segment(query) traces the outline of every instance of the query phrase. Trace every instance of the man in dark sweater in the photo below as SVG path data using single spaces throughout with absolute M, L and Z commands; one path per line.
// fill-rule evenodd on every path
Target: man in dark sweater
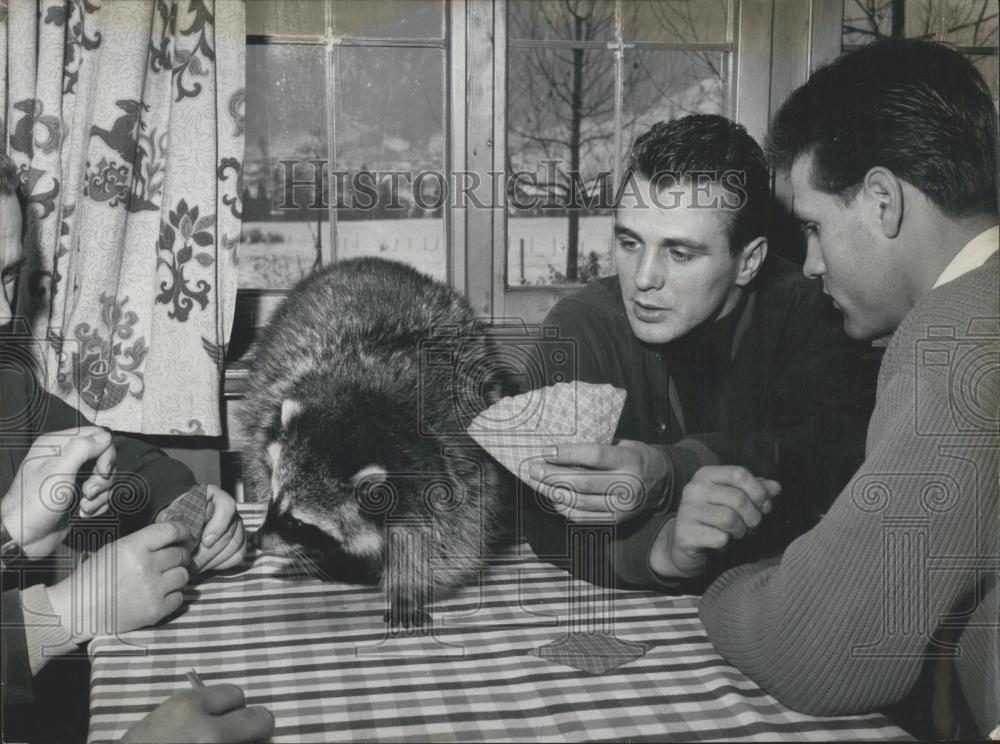
M 539 482 L 557 478 L 575 489 L 572 503 L 549 508 L 537 502 L 526 504 L 525 532 L 537 554 L 554 559 L 566 558 L 566 522 L 600 518 L 618 522 L 609 555 L 589 555 L 569 569 L 592 581 L 698 591 L 724 568 L 777 553 L 817 521 L 861 457 L 864 420 L 870 410 L 858 347 L 849 342 L 828 299 L 790 263 L 767 252 L 769 176 L 761 149 L 742 127 L 720 116 L 691 116 L 654 126 L 634 143 L 616 203 L 613 255 L 618 275 L 597 281 L 558 302 L 544 321 L 576 346 L 576 360 L 561 372 L 584 382 L 611 384 L 628 392 L 613 444 L 564 445 L 531 475 Z M 641 508 L 608 512 L 607 472 L 625 473 L 643 485 L 644 497 Z M 741 482 L 722 491 L 688 486 L 700 466 L 721 464 L 736 466 L 731 474 Z
M 792 543 L 780 558 L 732 569 L 705 592 L 699 613 L 718 652 L 790 707 L 810 714 L 841 715 L 887 709 L 920 737 L 978 739 L 1000 736 L 1000 497 L 998 493 L 1000 434 L 1000 274 L 996 168 L 998 127 L 990 90 L 970 60 L 944 45 L 889 39 L 848 53 L 821 69 L 782 106 L 768 136 L 774 166 L 790 174 L 795 210 L 808 240 L 806 275 L 819 277 L 843 314 L 846 330 L 857 339 L 892 335 L 881 366 L 863 463 L 816 527 Z

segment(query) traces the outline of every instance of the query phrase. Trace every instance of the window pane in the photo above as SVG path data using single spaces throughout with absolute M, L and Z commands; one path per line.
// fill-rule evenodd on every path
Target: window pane
M 695 2 L 688 0 L 645 0 L 641 2 L 624 3 L 623 8 L 624 34 L 627 41 L 680 43 L 687 42 L 727 42 L 731 38 L 729 26 L 730 0 L 699 0 Z
M 279 45 L 247 45 L 244 220 L 239 252 L 240 262 L 239 286 L 247 288 L 287 288 L 309 273 L 328 240 L 327 208 L 309 208 L 316 198 L 313 185 L 293 186 L 289 203 L 285 204 L 285 171 L 278 161 L 287 160 L 298 161 L 292 169 L 295 180 L 314 181 L 314 172 L 307 160 L 327 160 L 327 119 L 325 111 L 325 51 L 323 47 Z
M 1000 66 L 1000 58 L 996 55 L 970 55 L 970 58 L 983 76 L 990 88 L 995 105 L 998 100 L 998 89 L 1000 89 L 1000 72 L 997 67 Z
M 901 37 L 948 41 L 953 44 L 968 46 L 995 46 L 997 42 L 998 8 L 996 0 L 908 0 L 901 2 L 890 0 L 844 0 L 844 29 L 843 44 L 848 45 L 860 45 L 882 37 Z
M 953 44 L 967 46 L 996 47 L 998 40 L 998 0 L 950 0 L 942 5 L 942 28 L 943 38 Z
M 624 89 L 622 142 L 624 156 L 633 141 L 655 123 L 691 114 L 704 113 L 724 114 L 726 110 L 726 53 L 667 51 L 636 49 L 625 52 L 623 77 Z
M 612 196 L 614 159 L 614 59 L 610 50 L 516 49 L 509 56 L 508 83 L 508 128 L 507 151 L 511 172 L 522 174 L 508 181 L 508 281 L 512 286 L 588 280 L 607 269 L 608 230 L 607 217 Z M 523 278 L 520 268 L 522 239 L 525 253 Z
M 615 36 L 615 9 L 614 0 L 511 0 L 509 4 L 508 27 L 508 36 L 512 39 L 541 40 L 603 41 L 613 41 Z
M 444 38 L 444 0 L 333 0 L 333 32 L 339 36 L 353 38 Z
M 339 47 L 337 61 L 335 155 L 337 206 L 337 256 L 343 258 L 361 255 L 376 255 L 404 262 L 436 278 L 445 280 L 447 268 L 443 197 L 448 196 L 442 181 L 445 170 L 444 87 L 445 61 L 442 49 L 367 47 Z
M 887 0 L 844 0 L 843 45 L 862 45 L 883 37 L 902 35 L 909 38 L 937 39 L 961 47 L 985 47 L 996 49 L 998 41 L 998 16 L 1000 12 L 997 0 L 908 0 L 904 3 Z M 997 58 L 995 54 L 968 55 L 986 79 L 996 102 L 998 85 Z
M 322 0 L 246 0 L 246 34 L 251 35 L 275 35 L 284 34 L 323 37 L 326 31 L 326 3 Z

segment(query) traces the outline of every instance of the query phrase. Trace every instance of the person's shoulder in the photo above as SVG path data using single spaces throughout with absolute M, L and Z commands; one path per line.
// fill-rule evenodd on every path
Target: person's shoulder
M 899 344 L 908 340 L 912 343 L 929 337 L 948 338 L 997 337 L 1000 329 L 1000 253 L 995 253 L 981 266 L 927 293 L 911 309 L 893 335 L 893 343 Z
M 768 258 L 759 278 L 758 285 L 760 296 L 774 303 L 794 303 L 822 301 L 823 297 L 820 283 L 805 276 L 799 266 L 780 256 L 775 255 Z
M 823 294 L 821 282 L 806 277 L 799 266 L 780 256 L 770 256 L 758 279 L 757 292 L 757 311 L 767 323 L 785 325 L 789 323 L 812 325 L 816 323 L 826 323 L 838 327 L 842 322 L 830 299 Z

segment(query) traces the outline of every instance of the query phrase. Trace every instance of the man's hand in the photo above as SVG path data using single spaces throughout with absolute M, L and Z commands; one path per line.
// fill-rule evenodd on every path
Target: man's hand
M 621 439 L 617 444 L 578 443 L 560 444 L 553 456 L 546 457 L 546 464 L 538 463 L 531 466 L 529 476 L 535 481 L 533 485 L 537 490 L 539 483 L 555 488 L 556 498 L 543 493 L 569 521 L 583 521 L 601 519 L 622 522 L 661 505 L 670 473 L 670 462 L 662 451 L 641 442 Z M 558 494 L 565 494 L 564 500 Z
M 177 742 L 201 742 L 236 743 L 266 741 L 272 734 L 274 727 L 274 716 L 262 706 L 246 707 L 243 690 L 235 685 L 218 685 L 190 690 L 173 695 L 127 732 L 122 741 L 143 744 L 173 744 Z
M 241 518 L 236 510 L 236 502 L 230 495 L 218 487 L 206 485 L 210 516 L 203 530 L 201 542 L 193 557 L 193 571 L 197 573 L 212 570 L 223 570 L 237 565 L 243 560 L 246 550 L 246 540 Z
M 707 466 L 700 468 L 684 489 L 676 517 L 668 522 L 655 540 L 651 554 L 651 565 L 654 571 L 662 576 L 686 578 L 696 576 L 704 570 L 708 552 L 725 548 L 731 541 L 740 539 L 757 527 L 772 509 L 771 500 L 781 492 L 781 485 L 775 481 L 755 477 L 747 469 L 737 466 Z
M 30 558 L 49 556 L 69 533 L 69 512 L 75 504 L 75 481 L 80 470 L 87 461 L 97 458 L 100 471 L 95 467 L 95 472 L 110 472 L 114 461 L 114 450 L 110 433 L 100 427 L 90 426 L 78 429 L 47 433 L 38 437 L 33 444 L 2 501 L 2 520 L 12 538 Z M 107 504 L 108 490 L 103 478 L 91 476 L 84 484 L 84 492 L 90 504 L 87 514 L 92 515 L 104 510 Z
M 81 499 L 79 512 L 81 517 L 91 517 L 98 516 L 108 511 L 112 484 L 115 475 L 114 466 L 116 459 L 116 448 L 112 442 L 105 451 L 97 458 L 91 473 L 81 486 Z
M 186 568 L 192 556 L 181 546 L 189 536 L 187 528 L 172 522 L 165 522 L 151 525 L 106 545 L 87 559 L 67 578 L 47 590 L 52 607 L 64 627 L 78 644 L 88 641 L 96 634 L 123 633 L 154 624 L 178 609 L 182 603 L 182 590 L 190 577 Z M 82 617 L 89 627 L 75 627 L 71 621 Z

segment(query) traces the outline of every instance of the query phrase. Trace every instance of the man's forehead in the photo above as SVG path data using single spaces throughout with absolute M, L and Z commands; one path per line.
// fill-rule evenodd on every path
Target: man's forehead
M 794 160 L 789 173 L 789 180 L 792 190 L 793 211 L 797 217 L 801 218 L 813 215 L 819 206 L 817 199 L 823 194 L 813 186 L 812 177 L 812 166 L 813 156 L 808 153 L 799 156 Z

